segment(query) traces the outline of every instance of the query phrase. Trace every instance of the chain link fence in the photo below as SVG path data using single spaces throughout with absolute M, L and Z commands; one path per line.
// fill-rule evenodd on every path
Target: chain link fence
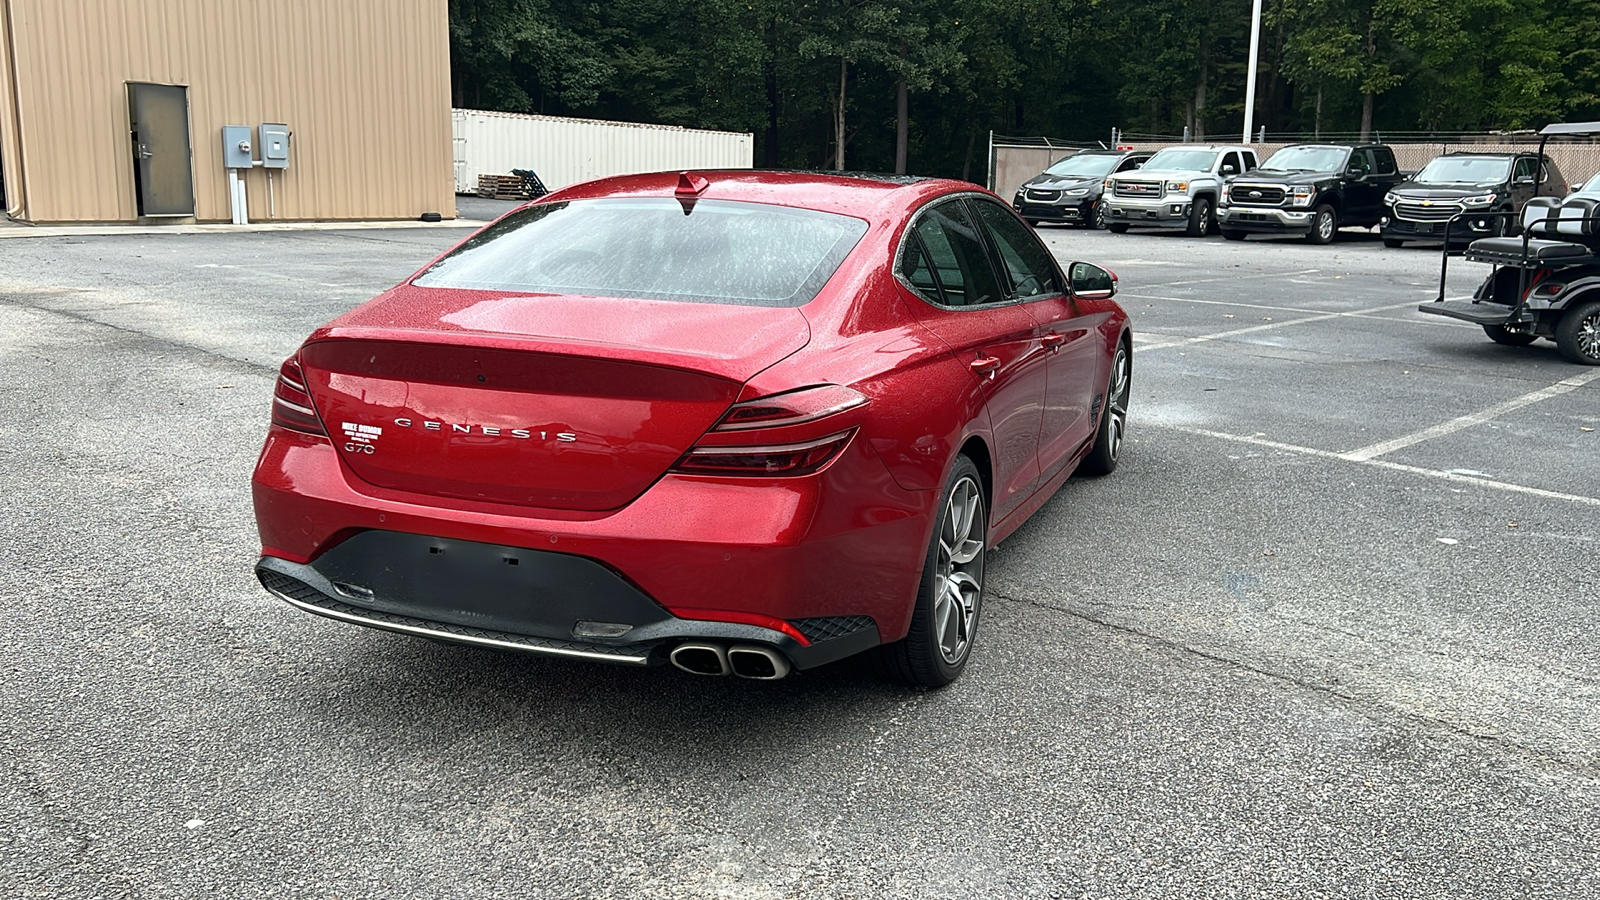
M 1022 183 L 1078 149 L 1110 147 L 1110 142 L 1072 142 L 1043 138 L 991 135 L 988 188 L 1008 200 Z M 1414 172 L 1439 155 L 1452 152 L 1511 152 L 1536 150 L 1540 139 L 1536 133 L 1494 134 L 1445 134 L 1408 132 L 1375 134 L 1369 140 L 1391 145 L 1402 170 Z M 1589 138 L 1553 138 L 1545 151 L 1568 184 L 1581 183 L 1600 171 L 1600 140 Z M 1243 144 L 1224 138 L 1209 139 L 1205 142 L 1251 147 L 1263 161 L 1281 147 L 1304 143 L 1359 141 L 1359 135 L 1329 134 L 1314 138 L 1301 135 L 1264 134 L 1265 139 Z M 1150 135 L 1118 132 L 1115 146 L 1150 151 L 1183 143 L 1182 136 Z

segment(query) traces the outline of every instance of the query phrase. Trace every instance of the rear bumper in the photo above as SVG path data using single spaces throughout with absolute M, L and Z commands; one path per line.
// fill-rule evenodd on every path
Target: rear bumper
M 629 624 L 628 642 L 646 645 L 695 637 L 714 638 L 725 623 L 789 623 L 802 631 L 809 620 L 866 617 L 873 623 L 871 642 L 900 639 L 906 632 L 930 533 L 936 492 L 901 490 L 866 440 L 856 438 L 830 465 L 814 475 L 787 479 L 734 479 L 665 475 L 629 505 L 610 513 L 580 513 L 451 500 L 377 489 L 349 473 L 328 441 L 273 428 L 258 463 L 252 485 L 265 568 L 309 585 L 331 601 L 385 615 L 563 643 L 579 640 L 572 630 L 578 620 Z M 351 561 L 426 552 L 433 545 L 475 563 L 451 574 L 422 578 L 404 566 L 396 583 L 410 582 L 409 594 Z M 542 617 L 525 615 L 500 605 L 453 606 L 452 578 L 491 568 L 499 575 L 472 575 L 471 582 L 490 595 L 536 592 L 549 610 Z M 784 633 L 776 626 L 733 636 L 791 649 L 771 637 Z M 336 579 L 373 591 L 375 602 L 333 589 Z M 801 668 L 819 658 L 797 650 L 790 658 Z M 373 534 L 406 536 L 420 543 L 372 538 Z M 519 556 L 516 578 L 502 558 Z M 403 630 L 374 620 L 373 627 Z
M 644 667 L 666 663 L 671 648 L 688 641 L 764 645 L 783 653 L 797 669 L 807 669 L 850 656 L 881 643 L 877 629 L 867 617 L 839 617 L 802 623 L 813 639 L 802 642 L 779 630 L 747 624 L 681 619 L 660 610 L 649 622 L 616 638 L 568 635 L 562 637 L 524 633 L 556 622 L 524 598 L 501 595 L 473 598 L 492 602 L 513 614 L 533 612 L 528 629 L 506 630 L 458 621 L 460 614 L 452 615 L 452 599 L 461 599 L 460 593 L 437 597 L 430 607 L 375 594 L 371 597 L 351 596 L 349 583 L 332 580 L 315 567 L 264 556 L 256 566 L 257 578 L 269 592 L 298 609 L 335 620 L 391 632 L 468 645 L 556 657 Z
M 1305 234 L 1311 231 L 1314 214 L 1313 210 L 1299 210 L 1229 206 L 1217 208 L 1218 226 L 1233 231 L 1288 234 Z

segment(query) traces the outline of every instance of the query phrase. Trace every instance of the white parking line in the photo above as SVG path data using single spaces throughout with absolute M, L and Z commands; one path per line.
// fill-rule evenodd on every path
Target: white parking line
M 1286 278 L 1320 273 L 1319 269 L 1308 269 L 1285 272 L 1279 272 L 1248 275 L 1239 275 L 1168 282 L 1161 282 L 1150 284 L 1150 287 L 1177 286 L 1211 283 L 1217 282 L 1269 278 Z
M 1499 481 L 1488 478 L 1395 463 L 1379 459 L 1353 459 L 1344 454 L 1270 440 L 1256 436 L 1238 435 L 1179 425 L 1160 423 L 1143 423 L 1156 427 L 1193 435 L 1246 444 L 1311 456 L 1429 477 L 1486 488 L 1591 506 L 1600 507 L 1600 498 L 1566 493 Z
M 1188 346 L 1240 335 L 1278 329 L 1289 326 L 1333 319 L 1355 317 L 1361 314 L 1346 312 L 1333 312 L 1253 326 L 1205 335 L 1149 344 L 1142 348 L 1149 351 L 1173 347 Z M 1413 301 L 1400 304 L 1371 308 L 1368 313 L 1409 307 L 1416 305 Z
M 1483 423 L 1515 410 L 1549 398 L 1565 394 L 1600 378 L 1600 370 L 1592 370 L 1566 379 L 1549 386 L 1500 403 L 1482 410 L 1399 437 L 1340 454 L 1340 458 L 1355 462 L 1364 462 L 1406 447 Z

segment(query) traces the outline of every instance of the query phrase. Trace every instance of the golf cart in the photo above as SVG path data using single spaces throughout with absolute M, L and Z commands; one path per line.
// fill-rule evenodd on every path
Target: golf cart
M 1575 364 L 1600 365 L 1600 179 L 1598 175 L 1576 192 L 1563 198 L 1539 197 L 1528 200 L 1521 213 L 1521 234 L 1517 237 L 1486 237 L 1471 242 L 1462 255 L 1466 261 L 1492 264 L 1494 268 L 1470 300 L 1445 300 L 1445 281 L 1450 256 L 1448 243 L 1442 253 L 1439 298 L 1419 306 L 1419 310 L 1479 324 L 1491 340 L 1504 345 L 1525 346 L 1542 337 L 1554 340 L 1563 356 Z M 1539 159 L 1551 137 L 1600 135 L 1600 122 L 1551 124 L 1540 131 Z M 1465 211 L 1450 219 L 1445 232 L 1450 233 Z M 1485 213 L 1470 213 L 1480 219 Z M 1489 214 L 1512 216 L 1510 212 Z

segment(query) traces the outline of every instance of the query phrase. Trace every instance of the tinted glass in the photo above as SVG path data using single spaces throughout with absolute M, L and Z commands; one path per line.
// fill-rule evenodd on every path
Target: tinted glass
M 592 199 L 535 205 L 508 215 L 429 268 L 415 283 L 431 287 L 674 300 L 760 306 L 796 306 L 813 299 L 867 229 L 866 222 L 846 216 L 753 203 L 701 200 L 687 213 L 678 200 L 666 198 Z
M 1141 167 L 1148 158 L 1135 156 L 1126 159 L 1118 165 L 1117 170 L 1119 172 L 1135 170 Z
M 1119 156 L 1095 154 L 1090 155 L 1078 154 L 1063 159 L 1048 167 L 1045 172 L 1052 175 L 1096 177 L 1108 174 L 1118 161 Z
M 1144 167 L 1153 170 L 1185 170 L 1208 171 L 1218 156 L 1215 151 L 1210 151 L 1176 148 L 1167 148 L 1156 153 Z
M 1281 171 L 1336 172 L 1342 171 L 1350 151 L 1343 147 L 1296 146 L 1281 149 L 1268 159 L 1265 168 Z
M 1241 171 L 1239 158 L 1237 153 L 1233 152 L 1228 152 L 1224 157 L 1222 163 L 1222 168 L 1232 167 L 1232 172 L 1236 174 Z
M 1521 157 L 1516 160 L 1514 170 L 1513 177 L 1518 178 L 1531 177 L 1534 173 L 1534 160 L 1530 157 Z
M 1250 151 L 1246 151 L 1244 154 L 1244 164 L 1245 170 L 1254 169 L 1257 165 L 1257 159 L 1254 153 Z
M 1506 180 L 1510 162 L 1504 158 L 1451 156 L 1434 158 L 1413 179 L 1416 183 L 1429 184 L 1465 184 L 1496 183 Z
M 971 205 L 998 251 L 1015 297 L 1028 297 L 1059 292 L 1053 262 L 1048 252 L 1033 235 L 1031 231 L 1009 211 L 988 200 L 974 200 Z
M 1361 174 L 1366 174 L 1370 173 L 1372 169 L 1368 151 L 1357 150 L 1352 152 L 1349 159 L 1347 167 L 1349 171 L 1357 172 Z
M 1374 161 L 1374 171 L 1378 174 L 1393 174 L 1399 171 L 1392 151 L 1385 147 L 1371 149 Z
M 936 302 L 942 302 L 939 288 L 933 271 L 929 265 L 921 243 L 914 231 L 906 240 L 898 270 L 901 275 L 926 297 Z
M 986 250 L 977 232 L 959 202 L 945 202 L 928 210 L 918 220 L 916 232 L 935 270 L 935 276 L 943 292 L 943 304 L 953 306 L 969 306 L 1005 300 L 1006 294 L 1000 289 Z

